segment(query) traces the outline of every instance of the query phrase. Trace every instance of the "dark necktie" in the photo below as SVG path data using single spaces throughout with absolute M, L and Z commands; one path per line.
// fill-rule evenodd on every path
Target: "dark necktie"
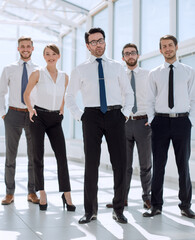
M 136 93 L 135 80 L 134 73 L 135 72 L 131 71 L 131 75 L 132 73 L 131 78 L 131 85 L 134 92 L 134 105 L 132 109 L 132 112 L 135 113 L 137 112 L 137 106 L 136 97 Z
M 22 103 L 26 104 L 25 103 L 23 97 L 24 92 L 26 88 L 28 81 L 28 76 L 26 66 L 27 63 L 25 61 L 23 64 L 23 72 L 22 77 L 21 92 L 21 99 Z
M 100 108 L 103 113 L 106 113 L 107 109 L 107 105 L 106 96 L 105 87 L 104 76 L 102 64 L 102 58 L 98 58 L 95 60 L 99 63 L 98 67 L 99 81 L 100 100 Z
M 174 66 L 172 64 L 168 67 L 170 67 L 169 76 L 169 85 L 168 100 L 168 105 L 170 109 L 171 107 L 171 110 L 174 106 L 173 90 L 173 68 Z

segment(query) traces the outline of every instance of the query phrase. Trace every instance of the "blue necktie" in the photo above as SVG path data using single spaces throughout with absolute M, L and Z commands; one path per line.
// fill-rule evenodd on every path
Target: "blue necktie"
M 22 63 L 24 64 L 23 69 L 22 79 L 21 90 L 21 99 L 22 103 L 26 104 L 25 103 L 23 97 L 24 92 L 26 88 L 28 81 L 28 76 L 26 66 L 27 63 L 26 62 Z
M 100 100 L 100 108 L 103 113 L 106 113 L 107 109 L 107 105 L 106 96 L 105 87 L 104 76 L 102 64 L 102 58 L 98 58 L 95 60 L 99 63 L 98 67 L 99 81 Z
M 135 80 L 134 73 L 135 72 L 131 71 L 132 75 L 131 76 L 131 85 L 134 92 L 134 105 L 132 109 L 132 112 L 135 113 L 137 112 L 137 108 L 136 93 Z

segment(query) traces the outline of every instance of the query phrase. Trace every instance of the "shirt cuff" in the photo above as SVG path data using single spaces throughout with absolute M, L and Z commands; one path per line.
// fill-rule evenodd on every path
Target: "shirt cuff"
M 192 125 L 193 127 L 195 123 L 195 118 L 194 118 L 189 115 L 189 119 Z
M 6 111 L 5 110 L 1 110 L 3 111 L 0 111 L 0 115 L 1 117 L 5 115 L 6 115 Z
M 128 112 L 130 111 L 124 108 L 122 108 L 121 111 L 125 117 L 129 118 L 131 112 Z
M 77 121 L 81 121 L 81 118 L 84 112 L 81 110 L 80 110 L 75 114 L 75 118 Z

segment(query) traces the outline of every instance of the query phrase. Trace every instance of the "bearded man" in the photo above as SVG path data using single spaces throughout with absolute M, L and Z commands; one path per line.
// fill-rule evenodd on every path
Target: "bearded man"
M 143 191 L 142 193 L 143 207 L 150 210 L 151 205 L 150 201 L 151 197 L 151 137 L 151 127 L 147 124 L 148 120 L 146 113 L 146 94 L 148 75 L 148 71 L 143 69 L 138 66 L 138 60 L 139 56 L 137 46 L 132 43 L 127 43 L 123 48 L 122 53 L 122 57 L 123 61 L 125 61 L 127 69 L 127 74 L 129 78 L 129 83 L 134 91 L 134 105 L 131 113 L 128 120 L 125 125 L 126 137 L 127 164 L 126 190 L 125 206 L 128 206 L 128 197 L 133 170 L 133 157 L 134 147 L 136 143 L 138 152 L 138 156 L 140 167 L 140 174 L 141 184 Z M 111 204 L 107 204 L 106 207 L 111 208 L 114 206 Z
M 25 89 L 30 75 L 37 67 L 31 60 L 31 56 L 34 49 L 33 42 L 30 37 L 23 37 L 18 38 L 18 51 L 20 55 L 20 58 L 17 62 L 5 67 L 3 70 L 0 80 L 0 115 L 4 121 L 5 129 L 6 151 L 5 170 L 5 174 L 6 196 L 2 201 L 2 205 L 8 205 L 14 202 L 15 184 L 15 179 L 16 159 L 20 137 L 24 129 L 27 142 L 28 168 L 28 191 L 27 200 L 38 205 L 39 201 L 35 192 L 35 186 L 32 150 L 32 143 L 29 126 L 30 121 L 29 118 L 29 113 L 27 108 L 24 102 L 23 95 Z M 8 105 L 9 107 L 6 113 L 5 95 L 9 94 L 8 99 Z M 32 93 L 32 98 L 35 97 L 35 93 Z

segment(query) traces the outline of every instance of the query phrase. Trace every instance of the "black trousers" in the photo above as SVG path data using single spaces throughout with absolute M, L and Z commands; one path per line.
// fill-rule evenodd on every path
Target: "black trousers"
M 179 194 L 178 196 L 181 202 L 179 205 L 180 209 L 186 209 L 191 206 L 192 188 L 190 177 L 189 168 L 189 161 L 191 149 L 190 145 L 191 135 L 191 123 L 188 117 L 183 117 L 173 118 L 156 116 L 152 122 L 151 126 L 152 128 L 152 140 L 153 162 L 153 166 L 152 189 L 152 196 L 151 201 L 153 206 L 162 209 L 163 201 L 163 184 L 164 178 L 165 168 L 167 161 L 168 147 L 169 149 L 170 141 L 172 140 L 179 177 Z
M 85 163 L 84 190 L 84 207 L 86 213 L 97 213 L 98 207 L 97 201 L 98 179 L 98 169 L 100 162 L 101 146 L 103 134 L 104 135 L 107 143 L 108 149 L 110 155 L 110 159 L 112 166 L 114 177 L 114 190 L 113 207 L 118 213 L 122 213 L 124 208 L 125 195 L 126 187 L 126 155 L 125 132 L 125 118 L 120 109 L 114 110 L 109 111 L 104 114 L 99 110 L 91 108 L 85 108 L 85 111 L 82 117 L 83 135 L 84 141 Z
M 70 185 L 68 168 L 67 161 L 66 153 L 65 140 L 61 124 L 64 115 L 59 115 L 59 111 L 51 112 L 46 112 L 43 108 L 35 107 L 37 112 L 37 116 L 33 115 L 33 120 L 35 121 L 30 123 L 30 128 L 32 137 L 33 147 L 34 161 L 35 181 L 35 185 L 36 191 L 44 190 L 44 144 L 45 132 L 49 139 L 57 161 L 57 167 L 59 187 L 60 192 L 70 192 Z

